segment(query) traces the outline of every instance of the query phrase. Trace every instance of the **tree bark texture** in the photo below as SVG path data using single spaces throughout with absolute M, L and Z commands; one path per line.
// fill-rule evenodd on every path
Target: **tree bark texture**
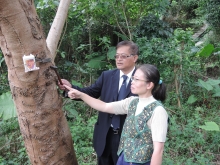
M 40 22 L 35 9 L 33 0 L 0 0 L 0 46 L 3 53 L 8 69 L 8 78 L 14 102 L 16 106 L 20 130 L 25 143 L 26 150 L 32 165 L 77 165 L 77 161 L 75 155 L 71 136 L 68 125 L 62 110 L 62 100 L 57 90 L 57 78 L 54 71 L 50 67 L 53 63 L 53 61 L 49 61 L 51 54 L 46 45 L 46 42 Z M 37 66 L 41 69 L 25 73 L 22 56 L 32 54 L 37 58 Z

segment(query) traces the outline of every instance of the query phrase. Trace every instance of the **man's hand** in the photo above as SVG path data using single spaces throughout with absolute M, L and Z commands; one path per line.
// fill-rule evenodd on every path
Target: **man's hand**
M 65 79 L 61 79 L 61 80 L 63 84 L 62 86 L 59 82 L 58 80 L 58 85 L 61 90 L 65 90 L 68 91 L 66 87 L 65 89 L 65 85 L 71 88 L 72 86 L 69 81 L 68 81 Z

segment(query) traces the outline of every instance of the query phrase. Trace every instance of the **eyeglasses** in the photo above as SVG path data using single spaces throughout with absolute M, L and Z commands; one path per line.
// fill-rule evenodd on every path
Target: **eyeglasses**
M 141 81 L 148 82 L 147 80 L 143 80 L 136 78 L 133 76 L 132 75 L 131 80 L 135 82 Z
M 128 55 L 126 54 L 122 54 L 124 53 L 120 54 L 116 54 L 114 57 L 116 58 L 114 59 L 120 59 L 118 58 L 125 59 L 132 56 L 133 54 Z

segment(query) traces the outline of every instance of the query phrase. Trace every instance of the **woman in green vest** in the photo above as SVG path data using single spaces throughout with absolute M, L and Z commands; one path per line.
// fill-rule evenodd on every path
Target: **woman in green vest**
M 77 98 L 81 99 L 93 108 L 99 111 L 115 114 L 127 114 L 127 117 L 123 129 L 118 150 L 118 155 L 120 156 L 116 165 L 162 165 L 162 158 L 167 131 L 168 125 L 168 115 L 166 111 L 160 101 L 164 101 L 166 94 L 166 88 L 164 83 L 160 79 L 160 75 L 158 70 L 154 65 L 146 64 L 139 66 L 132 78 L 131 87 L 131 92 L 139 96 L 132 96 L 126 99 L 119 101 L 108 103 L 103 102 L 97 99 L 95 99 L 83 93 L 69 87 L 65 86 L 69 90 L 68 95 L 71 99 Z

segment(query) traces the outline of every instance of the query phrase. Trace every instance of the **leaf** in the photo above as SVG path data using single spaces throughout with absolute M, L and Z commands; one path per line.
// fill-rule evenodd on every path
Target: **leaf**
M 4 58 L 3 58 L 1 59 L 0 60 L 0 68 L 1 66 L 1 65 L 4 60 Z
M 71 84 L 73 84 L 82 88 L 83 87 L 82 83 L 81 83 L 77 81 L 73 80 L 72 79 Z
M 200 78 L 198 81 L 202 86 L 203 87 L 209 91 L 213 89 L 213 87 L 207 82 L 202 81 Z
M 213 86 L 220 84 L 220 80 L 208 79 L 209 80 L 205 82 L 209 83 L 212 87 Z
M 65 58 L 65 52 L 61 52 L 61 57 L 64 58 Z
M 107 62 L 101 61 L 105 59 L 105 56 L 101 56 L 94 58 L 89 61 L 88 63 L 88 67 L 96 69 L 101 68 L 101 67 L 106 65 L 106 63 Z
M 220 88 L 214 88 L 213 93 L 215 93 L 211 96 L 216 97 L 220 97 Z
M 7 93 L 3 93 L 0 97 L 0 117 L 4 119 L 2 120 L 6 120 L 11 118 L 17 116 L 16 111 L 16 109 L 14 103 L 12 99 L 11 92 L 5 92 Z
M 57 6 L 59 6 L 59 1 L 53 1 L 53 3 Z
M 197 56 L 202 57 L 209 57 L 213 51 L 214 50 L 214 46 L 211 44 L 209 44 L 205 46 L 201 51 L 197 53 Z
M 77 117 L 78 115 L 78 114 L 77 110 L 73 109 L 70 109 L 68 110 L 70 114 L 67 115 L 70 117 Z
M 116 51 L 115 47 L 110 47 L 107 53 L 108 58 L 110 59 L 114 59 L 115 53 L 116 55 Z
M 192 95 L 188 98 L 187 103 L 190 104 L 191 104 L 197 101 L 197 98 L 193 95 Z
M 209 131 L 220 131 L 219 128 L 219 126 L 214 122 L 205 122 L 205 125 L 201 126 L 199 126 L 199 128 Z

